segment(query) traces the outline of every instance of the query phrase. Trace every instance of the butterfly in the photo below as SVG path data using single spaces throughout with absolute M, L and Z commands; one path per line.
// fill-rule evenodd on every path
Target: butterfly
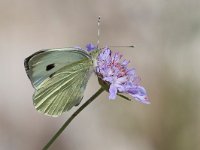
M 77 106 L 82 100 L 85 88 L 90 76 L 94 69 L 96 59 L 100 50 L 96 48 L 96 49 L 90 52 L 79 48 L 71 47 L 66 48 L 59 48 L 53 49 L 41 50 L 33 54 L 25 59 L 24 64 L 26 72 L 35 90 L 33 97 L 33 103 L 35 107 L 38 111 L 50 116 L 56 117 L 69 110 L 74 106 Z

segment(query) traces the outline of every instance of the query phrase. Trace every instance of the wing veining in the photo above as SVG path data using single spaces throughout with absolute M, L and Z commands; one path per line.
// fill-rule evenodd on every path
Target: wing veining
M 92 67 L 92 61 L 89 59 L 84 59 L 80 61 L 73 64 L 68 65 L 58 70 L 52 78 L 48 78 L 43 81 L 37 90 L 34 95 L 34 104 L 36 109 L 48 115 L 53 116 L 57 116 L 70 109 L 74 106 L 79 103 L 83 96 L 83 93 L 89 77 Z

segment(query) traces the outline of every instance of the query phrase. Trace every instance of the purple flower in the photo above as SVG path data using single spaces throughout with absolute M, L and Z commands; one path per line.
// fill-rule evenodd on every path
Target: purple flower
M 87 51 L 89 52 L 93 50 L 97 49 L 97 47 L 91 43 L 88 43 L 86 46 Z
M 110 96 L 109 94 L 109 99 L 115 99 L 117 95 L 117 93 L 126 93 L 130 95 L 138 101 L 147 104 L 151 103 L 150 102 L 147 96 L 146 90 L 141 86 L 139 85 L 140 79 L 136 74 L 135 69 L 130 69 L 127 67 L 129 63 L 129 61 L 125 60 L 121 61 L 122 55 L 118 53 L 113 53 L 110 49 L 106 47 L 102 51 L 98 56 L 97 61 L 96 73 L 99 79 L 104 83 L 109 86 L 108 89 Z
M 93 50 L 97 49 L 97 47 L 91 43 L 89 43 L 86 45 L 86 49 L 84 48 L 79 47 L 81 46 L 75 46 L 73 47 L 79 50 L 83 50 L 89 52 L 93 51 Z

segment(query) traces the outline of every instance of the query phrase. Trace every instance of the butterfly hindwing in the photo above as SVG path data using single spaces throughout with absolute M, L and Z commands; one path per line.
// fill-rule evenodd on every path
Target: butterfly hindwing
M 82 61 L 72 65 L 63 67 L 63 68 L 58 71 L 51 77 L 50 77 L 44 81 L 40 87 L 35 93 L 33 97 L 34 99 L 34 104 L 37 110 L 51 116 L 57 116 L 70 109 L 74 106 L 80 103 L 81 99 L 82 99 L 86 84 L 90 75 L 91 63 L 91 61 L 87 59 L 87 60 Z
M 92 60 L 89 55 L 85 52 L 80 50 L 68 50 L 64 51 L 58 51 L 62 53 L 60 56 L 57 51 L 52 51 L 45 54 L 41 55 L 43 52 L 30 56 L 32 58 L 27 58 L 25 62 L 25 66 L 29 77 L 33 85 L 36 90 L 33 96 L 33 102 L 36 109 L 41 112 L 48 115 L 53 116 L 58 116 L 67 110 L 74 106 L 79 104 L 83 96 L 84 91 L 89 77 L 91 72 L 92 66 Z M 65 55 L 66 62 L 63 60 Z M 48 69 L 52 70 L 49 74 Z M 57 59 L 54 57 L 57 56 Z

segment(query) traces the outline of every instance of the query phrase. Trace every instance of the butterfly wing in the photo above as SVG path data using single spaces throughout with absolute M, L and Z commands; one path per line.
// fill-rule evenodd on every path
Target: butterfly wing
M 42 50 L 35 53 L 25 59 L 24 63 L 27 74 L 30 79 L 32 83 L 33 87 L 37 89 L 40 84 L 48 77 L 53 73 L 55 72 L 66 65 L 79 61 L 85 58 L 89 58 L 89 60 L 91 56 L 85 52 L 85 51 L 73 48 L 62 48 L 58 49 L 52 49 Z
M 70 48 L 63 49 L 53 49 L 44 51 L 40 51 L 32 55 L 25 60 L 25 66 L 27 74 L 31 81 L 33 86 L 36 90 L 33 96 L 33 102 L 36 109 L 41 112 L 47 115 L 54 116 L 58 116 L 67 110 L 71 109 L 73 106 L 78 105 L 83 97 L 83 94 L 89 77 L 91 72 L 92 66 L 92 60 L 88 54 L 84 51 L 74 49 Z

